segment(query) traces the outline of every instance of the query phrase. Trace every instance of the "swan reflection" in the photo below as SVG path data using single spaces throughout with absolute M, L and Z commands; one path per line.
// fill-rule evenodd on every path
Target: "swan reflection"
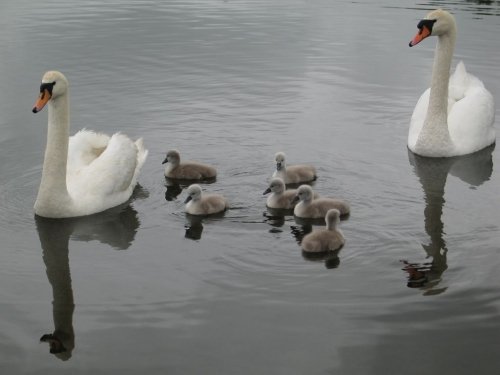
M 169 178 L 165 178 L 165 184 L 166 188 L 165 195 L 165 200 L 170 201 L 172 201 L 176 199 L 178 195 L 180 195 L 183 189 L 179 183 L 175 180 Z
M 442 275 L 447 270 L 447 254 L 448 250 L 444 235 L 444 225 L 442 218 L 446 180 L 449 174 L 476 188 L 491 178 L 493 168 L 492 153 L 494 149 L 494 145 L 473 154 L 458 157 L 446 158 L 427 158 L 416 155 L 408 151 L 409 161 L 423 188 L 425 204 L 424 215 L 425 230 L 429 238 L 429 242 L 421 244 L 427 257 L 433 260 L 423 263 L 405 261 L 403 270 L 408 273 L 408 287 L 421 288 L 426 295 L 443 293 L 447 288 L 438 288 Z
M 186 188 L 194 182 L 192 180 L 176 179 L 165 177 L 165 185 L 166 189 L 165 194 L 165 200 L 170 201 L 174 201 L 182 192 Z M 201 184 L 211 184 L 216 182 L 216 178 L 208 178 L 210 179 L 205 179 L 201 181 L 196 181 L 196 183 Z
M 79 241 L 86 241 L 97 240 L 116 249 L 125 249 L 129 248 L 134 239 L 139 223 L 137 213 L 131 206 L 127 205 L 114 208 L 98 214 L 79 218 L 63 219 L 52 219 L 34 216 L 42 250 L 42 257 L 46 267 L 47 278 L 52 288 L 53 298 L 52 306 L 54 329 L 52 333 L 44 334 L 39 341 L 49 343 L 50 352 L 63 361 L 70 359 L 75 345 L 75 336 L 73 326 L 74 301 L 69 260 L 69 238 Z
M 301 246 L 302 240 L 307 234 L 313 232 L 313 225 L 321 225 L 321 223 L 324 228 L 324 219 L 306 219 L 302 218 L 294 217 L 295 221 L 298 225 L 297 226 L 293 225 L 290 227 L 292 236 L 294 237 L 298 245 Z M 316 253 L 310 253 L 306 252 L 301 249 L 302 256 L 305 260 L 313 262 L 324 262 L 325 267 L 328 269 L 333 269 L 338 267 L 340 263 L 339 253 L 340 249 L 335 251 L 331 251 Z
M 278 209 L 266 207 L 266 211 L 263 213 L 264 221 L 272 227 L 270 230 L 271 233 L 282 232 L 278 228 L 282 227 L 285 223 L 286 219 L 286 216 L 290 216 L 293 215 L 293 209 Z
M 225 212 L 219 212 L 219 213 L 207 215 L 193 215 L 186 213 L 185 237 L 194 240 L 200 240 L 204 228 L 203 223 L 204 221 L 208 222 L 212 221 L 217 220 L 225 216 Z

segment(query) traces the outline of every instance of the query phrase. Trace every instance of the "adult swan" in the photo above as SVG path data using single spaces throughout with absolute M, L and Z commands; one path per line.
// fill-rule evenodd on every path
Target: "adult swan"
M 142 139 L 133 142 L 126 136 L 119 133 L 109 136 L 84 130 L 69 138 L 69 114 L 68 81 L 62 73 L 54 71 L 44 73 L 40 88 L 40 94 L 33 109 L 34 113 L 40 112 L 48 102 L 48 133 L 41 181 L 34 209 L 37 215 L 50 218 L 61 218 L 83 216 L 97 213 L 126 202 L 130 198 L 137 181 L 139 172 L 146 159 L 148 151 L 144 149 Z
M 432 74 L 431 87 L 422 94 L 414 110 L 411 120 L 408 139 L 408 146 L 411 151 L 422 156 L 431 157 L 449 157 L 468 154 L 482 149 L 495 142 L 495 131 L 493 127 L 495 109 L 492 95 L 484 87 L 482 82 L 474 76 L 467 73 L 463 61 L 458 64 L 454 73 L 450 78 L 450 70 L 456 38 L 456 25 L 453 15 L 440 9 L 431 12 L 417 25 L 419 31 L 409 44 L 410 48 L 429 36 L 438 36 Z

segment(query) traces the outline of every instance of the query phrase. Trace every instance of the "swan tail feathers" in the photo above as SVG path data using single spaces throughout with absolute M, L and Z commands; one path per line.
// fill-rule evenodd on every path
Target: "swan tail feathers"
M 136 146 L 138 151 L 137 154 L 137 162 L 133 178 L 133 183 L 135 187 L 136 182 L 137 184 L 139 173 L 147 158 L 149 152 L 144 146 L 143 138 L 139 138 L 134 142 Z
M 463 60 L 460 60 L 457 65 L 455 69 L 455 73 L 453 74 L 459 74 L 464 76 L 467 75 L 467 71 L 464 63 Z
M 137 161 L 138 159 L 138 168 L 140 169 L 146 160 L 147 157 L 149 152 L 144 146 L 144 143 L 142 138 L 140 138 L 135 141 L 135 144 L 138 150 Z

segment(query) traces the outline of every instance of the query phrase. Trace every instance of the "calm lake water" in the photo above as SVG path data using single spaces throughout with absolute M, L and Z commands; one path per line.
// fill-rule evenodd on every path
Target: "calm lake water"
M 494 148 L 466 157 L 431 161 L 408 154 L 406 145 L 409 120 L 417 99 L 429 84 L 435 38 L 408 49 L 419 20 L 431 9 L 444 6 L 456 15 L 459 30 L 454 65 L 462 58 L 470 71 L 481 78 L 500 106 L 500 1 L 310 1 L 288 0 L 63 1 L 3 0 L 0 6 L 0 298 L 0 373 L 23 374 L 386 374 L 494 374 L 500 367 L 500 234 L 499 221 L 500 155 Z M 150 152 L 132 203 L 106 213 L 77 220 L 44 220 L 33 215 L 46 138 L 47 110 L 34 116 L 31 112 L 44 71 L 53 69 L 63 71 L 70 80 L 72 133 L 84 127 L 110 133 L 121 131 L 135 138 L 143 137 Z M 340 253 L 312 260 L 303 256 L 298 241 L 312 227 L 295 222 L 293 216 L 271 217 L 266 211 L 263 193 L 274 168 L 274 153 L 284 150 L 290 163 L 316 164 L 320 177 L 313 186 L 321 195 L 342 197 L 350 201 L 353 214 L 340 224 L 347 241 Z M 233 207 L 222 216 L 191 223 L 184 213 L 185 186 L 173 186 L 164 181 L 162 159 L 169 148 L 178 148 L 184 157 L 217 165 L 219 178 L 204 189 L 225 194 Z M 67 350 L 53 355 L 40 336 L 56 333 Z

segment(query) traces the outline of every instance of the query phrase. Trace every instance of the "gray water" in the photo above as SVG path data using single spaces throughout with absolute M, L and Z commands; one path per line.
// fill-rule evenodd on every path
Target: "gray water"
M 289 0 L 63 1 L 3 0 L 0 6 L 0 373 L 23 374 L 292 374 L 494 374 L 500 367 L 500 303 L 499 152 L 491 148 L 472 156 L 432 161 L 409 154 L 406 147 L 409 119 L 419 96 L 429 84 L 435 39 L 407 48 L 419 21 L 429 10 L 442 5 L 455 14 L 459 31 L 454 63 L 463 58 L 469 71 L 479 76 L 500 104 L 500 4 L 496 1 L 309 1 Z M 140 177 L 140 185 L 129 205 L 87 218 L 55 221 L 33 217 L 33 205 L 40 180 L 48 113 L 31 114 L 43 72 L 53 69 L 63 71 L 70 80 L 72 132 L 84 127 L 110 133 L 121 131 L 134 138 L 143 137 L 150 154 Z M 297 224 L 292 216 L 270 217 L 262 193 L 274 168 L 274 152 L 285 151 L 290 163 L 314 163 L 320 175 L 313 187 L 322 195 L 341 197 L 351 202 L 352 215 L 340 225 L 348 242 L 339 253 L 311 260 L 302 255 L 298 241 L 312 226 Z M 226 195 L 232 206 L 224 215 L 192 223 L 183 212 L 184 186 L 167 186 L 161 165 L 166 149 L 177 148 L 187 158 L 215 164 L 220 172 L 217 181 L 203 188 Z M 67 351 L 51 354 L 48 343 L 39 341 L 44 334 L 58 335 Z

